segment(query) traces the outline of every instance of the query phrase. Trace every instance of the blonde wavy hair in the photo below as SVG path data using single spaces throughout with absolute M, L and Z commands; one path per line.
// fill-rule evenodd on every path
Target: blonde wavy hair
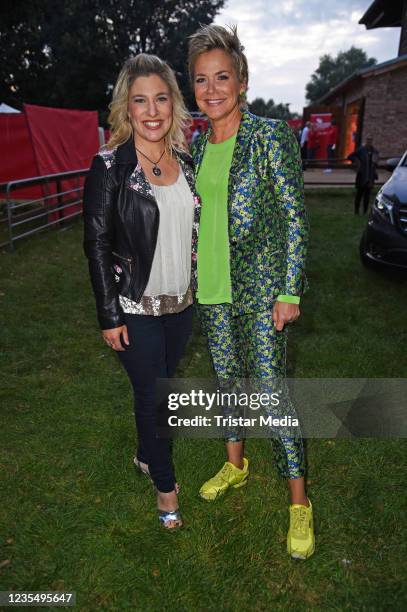
M 187 149 L 185 131 L 193 121 L 187 110 L 174 73 L 168 64 L 155 55 L 141 53 L 127 60 L 121 70 L 113 91 L 112 101 L 109 106 L 110 113 L 108 119 L 111 129 L 111 135 L 106 146 L 111 149 L 126 142 L 133 135 L 133 129 L 128 114 L 128 104 L 129 90 L 136 79 L 141 76 L 157 75 L 164 81 L 169 88 L 173 107 L 173 117 L 171 127 L 165 138 L 165 148 L 170 154 L 175 149 Z
M 244 52 L 244 48 L 239 39 L 236 25 L 226 27 L 212 24 L 203 26 L 189 37 L 188 60 L 189 74 L 192 87 L 194 83 L 194 75 L 196 60 L 200 54 L 216 49 L 222 49 L 231 56 L 235 67 L 239 82 L 245 85 L 247 90 L 249 77 L 248 62 Z M 247 109 L 246 91 L 239 95 L 239 103 L 242 110 Z

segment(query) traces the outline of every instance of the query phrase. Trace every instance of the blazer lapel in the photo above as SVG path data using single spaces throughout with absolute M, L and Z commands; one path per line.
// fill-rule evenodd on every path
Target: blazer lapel
M 230 176 L 237 178 L 238 173 L 240 166 L 245 160 L 245 153 L 250 141 L 250 137 L 254 127 L 254 117 L 248 112 L 244 110 L 242 117 L 236 139 L 230 170 Z

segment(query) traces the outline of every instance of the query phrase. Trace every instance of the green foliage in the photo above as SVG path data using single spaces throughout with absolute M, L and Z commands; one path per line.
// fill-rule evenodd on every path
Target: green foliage
M 364 50 L 352 46 L 348 51 L 341 51 L 335 58 L 328 54 L 323 55 L 320 59 L 319 65 L 315 72 L 311 75 L 311 79 L 306 86 L 306 98 L 311 103 L 316 102 L 331 89 L 360 69 L 369 67 L 375 65 L 378 61 L 374 58 L 369 58 Z
M 285 120 L 294 118 L 299 115 L 296 113 L 292 113 L 289 108 L 289 103 L 280 103 L 276 104 L 273 99 L 269 99 L 267 102 L 262 98 L 255 98 L 249 105 L 249 110 L 255 114 L 262 117 L 266 117 Z
M 3 0 L 0 7 L 0 100 L 19 106 L 24 102 L 58 107 L 106 110 L 117 75 L 125 59 L 140 52 L 154 53 L 169 61 L 176 72 L 185 96 L 191 101 L 186 71 L 186 61 L 188 37 L 202 24 L 210 24 L 225 0 L 95 0 L 91 2 L 76 0 L 60 3 L 50 0 Z

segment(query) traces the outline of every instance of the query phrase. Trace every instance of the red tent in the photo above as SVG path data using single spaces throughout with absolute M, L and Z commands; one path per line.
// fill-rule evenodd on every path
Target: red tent
M 36 176 L 38 174 L 35 156 L 30 134 L 27 123 L 27 116 L 23 113 L 0 113 L 0 146 L 3 153 L 0 168 L 0 183 L 20 179 Z M 30 198 L 41 197 L 42 193 L 39 188 L 26 188 L 25 190 L 21 190 L 17 195 L 22 198 Z
M 0 169 L 0 182 L 81 169 L 89 167 L 92 158 L 99 148 L 97 111 L 86 111 L 50 108 L 32 105 L 24 105 L 24 112 L 19 114 L 15 113 L 0 113 L 0 146 L 3 153 Z M 23 198 L 41 197 L 42 194 L 38 188 L 31 188 L 18 192 L 17 196 Z M 69 214 L 69 209 L 65 209 L 65 214 Z

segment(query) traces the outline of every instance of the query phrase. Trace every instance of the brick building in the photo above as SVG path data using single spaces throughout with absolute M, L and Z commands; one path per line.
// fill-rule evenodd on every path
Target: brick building
M 369 29 L 381 27 L 401 27 L 401 31 L 398 57 L 374 66 L 358 71 L 331 90 L 318 101 L 318 103 L 304 109 L 304 120 L 308 119 L 310 113 L 331 112 L 337 121 L 339 129 L 339 145 L 337 153 L 338 157 L 345 157 L 369 135 L 374 137 L 374 145 L 378 148 L 381 157 L 389 157 L 398 156 L 407 149 L 407 0 L 375 0 L 358 23 L 364 24 Z

